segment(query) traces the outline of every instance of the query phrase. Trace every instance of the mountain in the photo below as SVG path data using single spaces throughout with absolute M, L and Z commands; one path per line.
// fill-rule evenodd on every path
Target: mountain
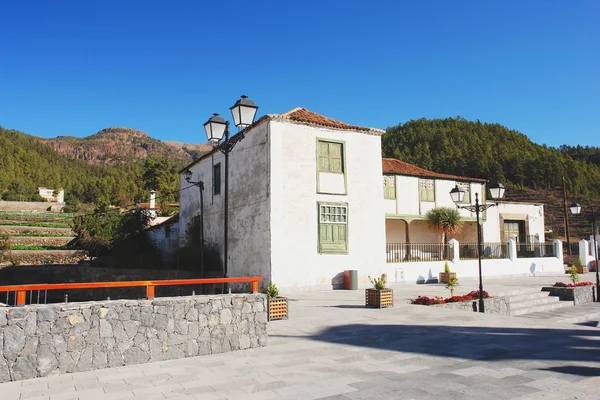
M 144 159 L 149 157 L 160 158 L 168 158 L 177 163 L 189 163 L 211 149 L 210 144 L 200 144 L 194 145 L 175 142 L 163 142 L 152 138 L 147 134 L 141 131 L 129 128 L 119 127 L 111 127 L 102 130 L 93 135 L 83 138 L 79 138 L 68 136 L 62 136 L 52 139 L 38 139 L 58 153 L 91 163 L 102 163 L 107 164 L 122 163 L 134 159 Z
M 95 204 L 111 204 L 127 207 L 138 201 L 148 199 L 150 189 L 157 189 L 159 201 L 173 202 L 178 200 L 179 177 L 177 171 L 191 161 L 210 149 L 210 145 L 172 145 L 153 139 L 143 132 L 126 128 L 108 128 L 86 138 L 60 137 L 53 139 L 44 139 L 13 130 L 0 128 L 0 192 L 3 200 L 35 199 L 36 188 L 40 186 L 56 189 L 64 188 L 67 204 L 76 205 L 80 203 Z

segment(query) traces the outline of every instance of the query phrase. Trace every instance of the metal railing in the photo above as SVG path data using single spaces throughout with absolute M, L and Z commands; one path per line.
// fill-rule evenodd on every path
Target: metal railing
M 160 286 L 201 285 L 210 284 L 237 283 L 251 283 L 251 293 L 258 293 L 258 283 L 264 279 L 261 277 L 235 277 L 229 278 L 191 279 L 169 280 L 135 281 L 113 282 L 62 283 L 56 284 L 36 284 L 18 285 L 0 286 L 0 293 L 6 292 L 6 304 L 9 305 L 9 297 L 10 293 L 14 293 L 14 305 L 19 306 L 26 305 L 28 296 L 31 304 L 36 304 L 34 297 L 39 305 L 41 302 L 43 292 L 43 303 L 46 303 L 48 291 L 61 290 L 111 288 L 142 287 L 146 287 L 146 299 L 153 299 L 155 296 L 155 287 Z M 68 295 L 65 295 L 65 302 L 68 301 Z
M 419 262 L 440 261 L 446 259 L 451 259 L 453 256 L 453 249 L 449 244 L 439 243 L 386 243 L 386 262 L 389 263 L 414 262 Z
M 557 257 L 556 248 L 552 242 L 533 242 L 519 243 L 519 241 L 516 245 L 517 251 L 517 258 L 526 258 L 549 257 Z
M 482 245 L 482 250 L 481 259 L 499 259 L 508 258 L 508 245 L 500 242 L 483 242 Z M 477 246 L 479 245 L 476 243 L 459 243 L 459 255 L 460 259 L 465 260 L 473 260 L 478 259 Z

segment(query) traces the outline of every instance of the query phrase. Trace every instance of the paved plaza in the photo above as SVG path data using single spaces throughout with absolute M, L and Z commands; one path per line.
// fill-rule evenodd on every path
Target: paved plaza
M 0 400 L 33 399 L 37 400 L 152 399 L 401 399 L 600 399 L 600 328 L 556 322 L 551 318 L 506 317 L 407 304 L 407 299 L 422 295 L 448 295 L 442 285 L 403 285 L 394 286 L 395 306 L 391 309 L 364 309 L 364 291 L 326 291 L 294 294 L 290 296 L 290 320 L 269 322 L 269 344 L 266 348 L 80 373 L 0 384 Z M 488 279 L 484 288 L 494 296 L 526 288 L 537 288 L 560 280 L 567 282 L 568 276 Z M 477 281 L 464 279 L 456 294 L 463 294 L 477 288 Z M 591 273 L 582 280 L 595 280 Z

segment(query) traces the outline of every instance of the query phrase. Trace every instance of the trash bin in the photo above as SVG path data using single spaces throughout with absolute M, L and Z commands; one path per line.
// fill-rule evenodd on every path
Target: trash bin
M 346 290 L 357 290 L 358 288 L 358 271 L 356 270 L 345 270 L 344 273 L 344 286 Z

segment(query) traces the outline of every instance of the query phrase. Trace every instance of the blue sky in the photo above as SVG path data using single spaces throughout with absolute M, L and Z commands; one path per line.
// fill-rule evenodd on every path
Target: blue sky
M 293 1 L 94 1 L 0 1 L 0 125 L 44 137 L 62 135 L 87 136 L 112 125 L 141 129 L 157 139 L 197 143 L 205 141 L 202 125 L 214 111 L 230 117 L 229 108 L 241 94 L 247 94 L 260 106 L 259 113 L 281 113 L 298 106 L 353 124 L 384 128 L 412 119 L 458 116 L 488 122 L 497 122 L 527 134 L 534 142 L 557 146 L 561 144 L 600 145 L 598 122 L 600 107 L 600 1 L 361 1 L 349 0 Z

